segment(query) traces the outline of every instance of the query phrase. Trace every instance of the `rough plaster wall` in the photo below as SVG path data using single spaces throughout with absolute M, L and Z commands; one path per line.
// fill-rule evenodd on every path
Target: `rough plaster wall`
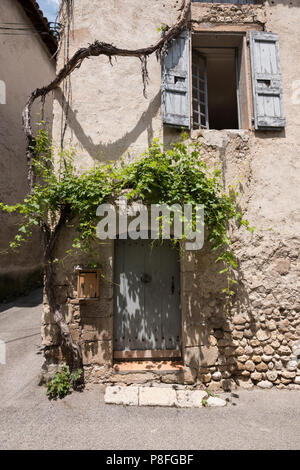
M 28 35 L 12 36 L 0 34 L 0 61 L 1 65 L 0 78 L 6 85 L 6 104 L 0 105 L 0 201 L 12 204 L 22 201 L 27 191 L 26 161 L 25 152 L 26 146 L 22 126 L 21 114 L 30 93 L 34 88 L 47 84 L 55 75 L 55 66 L 44 44 L 37 35 Z M 22 287 L 23 283 L 28 275 L 32 275 L 41 263 L 42 253 L 39 247 L 39 238 L 35 237 L 34 243 L 29 243 L 16 255 L 0 256 L 0 298 Z M 2 0 L 0 6 L 0 17 L 2 22 L 20 23 L 32 26 L 27 17 L 18 3 L 10 0 Z M 15 234 L 17 219 L 11 216 L 0 215 L 0 250 L 6 249 L 9 242 Z M 45 110 L 45 119 L 52 121 L 52 97 L 48 98 Z M 33 111 L 33 124 L 41 120 L 40 106 L 36 106 Z
M 200 387 L 207 383 L 212 388 L 233 386 L 233 381 L 246 388 L 258 384 L 262 387 L 299 387 L 300 380 L 299 317 L 299 195 L 299 101 L 295 100 L 295 83 L 299 75 L 300 39 L 298 33 L 300 10 L 298 2 L 275 1 L 264 10 L 260 7 L 245 7 L 214 6 L 212 13 L 225 11 L 223 22 L 237 24 L 265 24 L 265 30 L 279 33 L 287 127 L 284 132 L 214 131 L 193 132 L 192 137 L 202 141 L 202 156 L 210 165 L 221 163 L 224 185 L 232 184 L 237 186 L 241 194 L 239 203 L 250 223 L 258 228 L 252 237 L 244 228 L 231 230 L 239 266 L 236 275 L 238 284 L 230 313 L 226 312 L 220 291 L 226 280 L 217 274 L 219 268 L 207 246 L 198 253 L 184 257 L 181 264 L 182 282 L 183 335 L 185 372 L 158 377 L 154 374 L 117 376 L 110 373 L 111 355 L 110 345 L 102 342 L 103 327 L 109 342 L 112 337 L 111 319 L 102 326 L 103 305 L 76 303 L 76 280 L 70 281 L 71 292 L 66 296 L 71 310 L 70 323 L 73 329 L 74 338 L 80 338 L 83 345 L 87 379 L 130 383 L 150 380 L 193 382 L 198 381 Z M 113 69 L 101 59 L 93 59 L 74 74 L 72 81 L 73 100 L 70 138 L 73 145 L 78 145 L 78 164 L 84 168 L 92 162 L 90 155 L 100 159 L 117 159 L 128 152 L 133 157 L 146 148 L 151 134 L 160 135 L 165 142 L 178 135 L 177 131 L 162 133 L 160 116 L 160 67 L 153 58 L 149 67 L 151 82 L 148 102 L 142 97 L 139 65 L 133 60 L 119 60 Z M 155 2 L 152 11 L 145 10 L 145 2 L 118 2 L 104 2 L 101 18 L 92 14 L 95 2 L 75 8 L 75 39 L 74 48 L 98 38 L 110 41 L 114 30 L 118 27 L 118 36 L 114 43 L 132 47 L 152 43 L 157 38 L 156 27 L 162 22 L 169 23 L 176 15 L 171 2 Z M 84 318 L 84 310 L 90 311 L 87 317 L 98 311 L 98 324 L 87 323 L 91 342 L 84 338 L 84 331 L 87 327 Z M 112 315 L 112 300 L 107 294 L 106 318 Z M 66 272 L 71 272 L 76 262 L 71 260 Z M 113 251 L 112 246 L 104 256 L 112 259 Z M 59 117 L 54 128 L 59 137 Z M 106 267 L 103 272 L 111 276 L 111 270 Z M 205 22 L 208 4 L 203 9 Z M 112 8 L 118 8 L 114 16 Z
M 186 360 L 194 369 L 200 366 L 200 379 L 212 387 L 218 385 L 221 377 L 227 387 L 230 372 L 241 386 L 248 387 L 258 383 L 261 386 L 283 385 L 298 386 L 300 372 L 293 363 L 294 358 L 292 348 L 297 350 L 300 332 L 299 327 L 299 240 L 296 223 L 292 230 L 286 231 L 277 220 L 280 216 L 274 206 L 267 219 L 256 206 L 263 206 L 272 196 L 273 183 L 278 186 L 281 172 L 272 172 L 272 183 L 269 188 L 264 183 L 263 178 L 257 176 L 257 167 L 263 164 L 255 153 L 257 138 L 248 131 L 232 132 L 205 131 L 201 138 L 203 159 L 212 164 L 219 162 L 223 170 L 224 184 L 237 184 L 241 194 L 239 202 L 250 222 L 258 228 L 253 236 L 241 229 L 233 228 L 231 235 L 239 266 L 235 276 L 238 282 L 230 313 L 226 312 L 220 294 L 221 288 L 226 286 L 225 280 L 217 274 L 218 265 L 214 265 L 213 256 L 205 249 L 193 256 L 192 263 L 185 264 L 188 289 L 183 289 L 189 299 L 185 302 Z M 289 204 L 288 195 L 285 203 Z M 205 369 L 206 364 L 211 366 Z
M 300 10 L 300 1 L 274 0 L 267 10 L 267 17 L 266 30 L 279 33 L 280 56 L 283 81 L 283 97 L 287 124 L 284 132 L 278 133 L 257 133 L 252 152 L 253 158 L 253 171 L 255 175 L 256 183 L 253 189 L 252 203 L 249 209 L 249 216 L 256 214 L 257 224 L 262 223 L 266 227 L 269 222 L 273 229 L 286 236 L 296 235 L 299 230 L 300 216 L 299 202 L 300 164 L 300 105 L 299 92 L 300 84 L 299 80 L 300 74 L 300 37 L 299 32 Z M 263 205 L 261 198 L 262 191 L 264 195 Z
M 92 163 L 91 156 L 98 160 L 117 160 L 121 157 L 129 155 L 133 156 L 143 151 L 153 136 L 162 136 L 160 109 L 160 64 L 153 55 L 149 61 L 150 82 L 147 91 L 148 98 L 144 99 L 140 59 L 124 58 L 112 59 L 113 68 L 107 58 L 93 58 L 83 63 L 82 67 L 72 75 L 72 95 L 70 129 L 66 137 L 66 146 L 69 140 L 77 148 L 81 167 L 86 167 Z M 159 40 L 160 34 L 157 30 L 161 23 L 171 24 L 177 17 L 179 13 L 177 9 L 180 2 L 171 0 L 166 1 L 152 0 L 150 9 L 148 0 L 137 1 L 105 0 L 101 1 L 101 10 L 97 0 L 86 2 L 75 2 L 74 15 L 74 40 L 72 40 L 70 54 L 80 47 L 85 46 L 97 39 L 102 41 L 111 42 L 120 47 L 129 48 L 145 47 Z M 58 142 L 60 137 L 60 106 L 56 101 L 55 108 L 56 119 L 54 125 L 54 135 Z
M 112 365 L 113 315 L 113 242 L 107 240 L 94 248 L 99 252 L 96 258 L 94 254 L 88 255 L 81 253 L 66 256 L 66 250 L 72 247 L 73 231 L 67 228 L 62 236 L 64 242 L 58 246 L 55 256 L 62 261 L 57 266 L 55 274 L 57 302 L 62 306 L 62 311 L 69 326 L 73 339 L 82 345 L 83 361 L 84 365 L 99 364 L 103 366 L 105 370 Z M 77 273 L 75 268 L 80 265 L 86 267 L 91 263 L 96 264 L 101 271 L 100 288 L 100 300 L 83 301 L 78 299 L 77 292 Z M 51 363 L 66 357 L 64 350 L 60 348 L 61 340 L 57 327 L 50 312 L 46 297 L 44 297 L 44 310 L 42 326 L 42 335 L 43 343 L 46 348 L 45 355 L 46 360 Z

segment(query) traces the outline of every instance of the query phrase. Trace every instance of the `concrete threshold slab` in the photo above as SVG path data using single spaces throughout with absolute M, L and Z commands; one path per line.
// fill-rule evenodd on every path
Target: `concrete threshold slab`
M 158 406 L 184 408 L 220 407 L 226 406 L 227 402 L 221 398 L 211 395 L 204 391 L 198 390 L 176 389 L 176 386 L 163 387 L 157 386 L 107 386 L 105 393 L 104 400 L 106 404 L 111 404 L 131 406 Z

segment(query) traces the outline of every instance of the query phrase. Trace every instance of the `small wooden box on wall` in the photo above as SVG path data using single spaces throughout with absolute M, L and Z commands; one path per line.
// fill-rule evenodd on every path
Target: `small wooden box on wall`
M 77 299 L 91 299 L 95 300 L 99 299 L 100 295 L 100 269 L 96 268 L 92 269 L 80 267 L 76 267 L 77 277 Z

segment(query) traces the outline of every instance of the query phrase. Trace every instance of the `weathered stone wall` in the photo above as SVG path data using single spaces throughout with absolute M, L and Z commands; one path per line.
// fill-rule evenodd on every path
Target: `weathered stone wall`
M 231 306 L 226 307 L 220 292 L 227 280 L 217 273 L 220 269 L 207 245 L 199 252 L 185 254 L 181 261 L 181 280 L 184 371 L 166 373 L 150 372 L 122 374 L 112 370 L 113 312 L 113 243 L 99 250 L 99 262 L 105 279 L 101 280 L 100 301 L 76 301 L 76 280 L 74 265 L 88 263 L 88 259 L 68 258 L 63 267 L 58 267 L 57 286 L 74 338 L 82 343 L 86 380 L 129 383 L 153 381 L 189 383 L 212 388 L 242 386 L 279 387 L 300 388 L 300 369 L 299 234 L 300 227 L 299 200 L 300 111 L 295 90 L 299 74 L 300 37 L 297 33 L 300 19 L 299 3 L 282 0 L 275 0 L 270 5 L 242 6 L 194 4 L 192 16 L 198 24 L 214 27 L 220 23 L 248 25 L 279 33 L 280 51 L 287 127 L 281 132 L 254 132 L 250 130 L 192 132 L 191 138 L 200 140 L 202 144 L 202 156 L 210 165 L 221 164 L 224 186 L 231 184 L 237 187 L 240 193 L 239 204 L 256 230 L 253 236 L 243 228 L 232 227 L 231 234 L 239 264 L 236 276 L 238 282 Z M 119 159 L 122 155 L 132 159 L 145 149 L 153 136 L 159 136 L 166 144 L 179 133 L 162 129 L 160 111 L 160 66 L 153 57 L 149 62 L 150 83 L 147 101 L 142 97 L 141 88 L 140 65 L 131 59 L 118 60 L 113 68 L 102 59 L 96 59 L 84 64 L 72 77 L 73 96 L 70 127 L 66 140 L 78 149 L 78 167 L 87 168 L 94 159 L 104 160 Z M 173 1 L 153 1 L 153 7 L 149 12 L 148 1 L 116 1 L 101 2 L 101 15 L 96 18 L 93 14 L 96 3 L 92 1 L 75 7 L 75 37 L 72 50 L 97 38 L 110 42 L 117 27 L 118 37 L 113 42 L 130 48 L 152 43 L 157 39 L 156 27 L 163 23 L 171 24 L 177 13 Z M 46 308 L 44 328 L 49 360 L 57 360 L 59 338 L 49 334 L 50 322 Z M 54 134 L 59 138 L 60 115 L 57 101 Z M 60 252 L 69 247 L 70 241 L 65 240 Z
M 187 310 L 184 316 L 186 321 L 185 330 L 187 338 L 185 351 L 186 361 L 194 369 L 198 370 L 198 379 L 213 388 L 218 388 L 219 384 L 226 388 L 234 383 L 244 387 L 256 385 L 267 388 L 273 385 L 294 387 L 298 388 L 300 381 L 299 336 L 300 332 L 299 273 L 299 238 L 294 231 L 298 223 L 294 220 L 288 229 L 281 230 L 280 213 L 276 211 L 276 197 L 272 200 L 275 205 L 269 226 L 254 216 L 250 217 L 251 222 L 257 227 L 254 236 L 242 229 L 234 228 L 231 234 L 233 245 L 239 264 L 236 276 L 238 282 L 232 304 L 227 313 L 220 292 L 221 288 L 226 286 L 226 280 L 217 275 L 218 265 L 214 266 L 214 257 L 204 249 L 193 256 L 192 262 L 186 263 L 186 284 L 184 305 Z M 219 161 L 223 169 L 224 184 L 239 184 L 241 195 L 240 204 L 246 215 L 251 206 L 254 193 L 260 193 L 256 202 L 263 206 L 268 199 L 268 181 L 258 180 L 255 172 L 253 150 L 257 144 L 257 138 L 248 131 L 231 132 L 227 131 L 203 131 L 203 158 L 211 162 Z M 291 194 L 279 195 L 288 203 Z
M 112 370 L 113 332 L 113 242 L 99 248 L 99 266 L 104 276 L 100 286 L 100 300 L 77 300 L 75 264 L 90 262 L 86 257 L 70 259 L 57 268 L 57 290 L 59 301 L 64 305 L 66 317 L 70 326 L 74 340 L 79 341 L 82 347 L 87 380 L 129 383 L 151 381 L 194 383 L 216 389 L 222 387 L 226 389 L 236 386 L 249 387 L 256 385 L 263 387 L 298 387 L 300 379 L 300 347 L 299 254 L 299 241 L 295 235 L 282 237 L 273 230 L 257 227 L 256 233 L 251 235 L 242 228 L 232 230 L 232 238 L 239 265 L 236 275 L 237 287 L 231 306 L 224 306 L 224 297 L 220 292 L 226 285 L 226 279 L 217 273 L 222 267 L 215 263 L 215 257 L 207 245 L 200 251 L 186 253 L 181 259 L 182 282 L 182 321 L 185 371 L 161 374 L 151 372 L 135 374 L 119 374 Z M 253 181 L 251 151 L 255 137 L 248 131 L 204 131 L 201 138 L 203 159 L 214 163 L 221 162 L 226 184 L 233 184 L 239 177 L 239 184 L 243 186 L 241 204 L 247 206 L 253 190 Z M 54 325 L 49 325 L 48 309 L 46 305 L 43 334 L 45 345 L 51 348 L 45 354 L 51 361 L 63 355 L 57 350 L 60 339 Z M 67 233 L 64 245 L 56 255 L 62 258 L 63 252 L 70 244 L 71 231 Z
M 266 24 L 266 19 L 265 6 L 262 4 L 255 5 L 255 4 L 236 5 L 216 3 L 217 4 L 210 4 L 192 3 L 192 13 L 191 15 L 193 24 L 197 24 L 206 23 L 210 25 L 213 24 L 233 24 L 237 25 L 244 24 L 251 24 L 255 23 L 262 24 Z
M 26 142 L 22 126 L 22 111 L 29 95 L 34 89 L 50 82 L 55 75 L 55 59 L 51 59 L 50 53 L 38 34 L 14 35 L 0 34 L 0 61 L 1 65 L 0 78 L 6 85 L 6 104 L 0 104 L 0 201 L 9 204 L 15 204 L 23 200 L 28 190 L 26 158 Z M 40 239 L 36 232 L 33 241 L 28 243 L 16 254 L 10 252 L 6 257 L 1 253 L 0 264 L 0 301 L 16 295 L 35 285 L 42 283 L 42 252 Z M 2 0 L 0 6 L 0 17 L 2 22 L 20 24 L 33 28 L 21 5 L 16 1 Z M 9 243 L 16 233 L 19 219 L 13 216 L 0 214 L 0 252 L 7 249 Z M 52 121 L 52 96 L 46 99 L 44 119 L 50 121 L 50 129 Z M 42 120 L 40 103 L 33 108 L 32 119 L 33 126 Z

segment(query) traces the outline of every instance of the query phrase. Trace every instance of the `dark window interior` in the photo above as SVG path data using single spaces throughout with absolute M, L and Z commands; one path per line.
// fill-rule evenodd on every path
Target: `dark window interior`
M 207 61 L 207 75 L 208 97 L 208 105 L 209 125 L 210 129 L 236 129 L 239 127 L 238 122 L 236 71 L 235 54 L 235 49 L 210 49 L 206 55 Z
M 193 97 L 193 125 L 195 129 L 202 128 L 206 128 L 219 130 L 226 129 L 235 129 L 242 128 L 246 125 L 246 120 L 243 116 L 243 111 L 245 107 L 244 102 L 246 97 L 244 81 L 245 69 L 241 66 L 242 62 L 241 57 L 243 36 L 235 34 L 200 34 L 193 35 L 193 58 L 192 77 L 193 81 L 192 85 Z M 241 101 L 241 85 L 243 97 Z

